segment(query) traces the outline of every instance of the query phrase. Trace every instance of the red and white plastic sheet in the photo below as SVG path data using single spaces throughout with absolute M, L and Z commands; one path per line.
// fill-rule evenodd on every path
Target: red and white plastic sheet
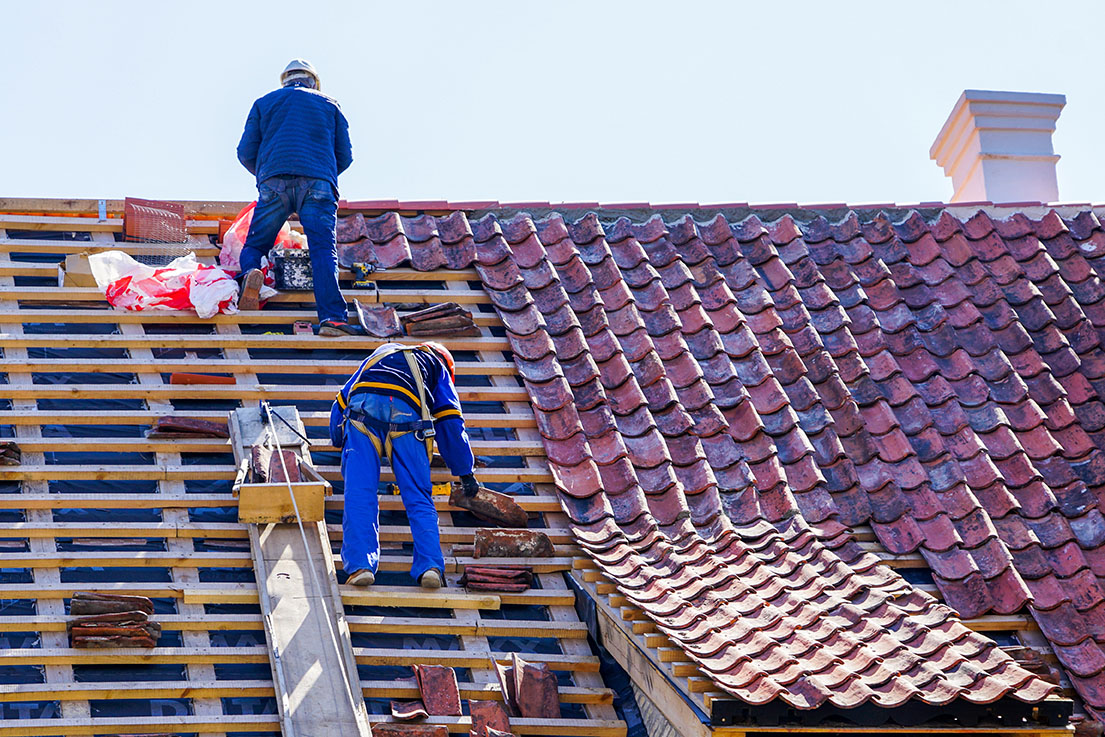
M 222 268 L 200 264 L 193 253 L 174 260 L 164 267 L 156 267 L 143 264 L 122 251 L 108 251 L 89 256 L 90 269 L 99 287 L 104 290 L 108 302 L 114 307 L 131 310 L 195 310 L 200 318 L 209 318 L 220 312 L 231 314 L 237 313 L 238 285 Z
M 154 267 L 143 264 L 122 251 L 109 251 L 89 256 L 90 267 L 99 287 L 104 290 L 108 302 L 114 307 L 131 310 L 195 310 L 200 318 L 209 318 L 218 313 L 232 314 L 237 312 L 239 288 L 231 275 L 240 271 L 240 254 L 248 233 L 256 201 L 244 207 L 224 237 L 219 256 L 219 267 L 200 264 L 193 253 L 180 257 L 163 267 Z M 305 248 L 305 238 L 285 223 L 279 232 L 274 245 L 281 248 Z M 270 262 L 267 257 L 262 259 L 262 270 L 265 277 L 259 296 L 263 302 L 276 294 Z

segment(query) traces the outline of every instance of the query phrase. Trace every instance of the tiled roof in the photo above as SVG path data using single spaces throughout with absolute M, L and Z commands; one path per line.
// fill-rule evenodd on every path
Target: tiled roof
M 856 543 L 848 528 L 869 523 L 887 551 L 923 555 L 946 602 L 965 617 L 1029 609 L 1090 710 L 1105 712 L 1105 522 L 1099 509 L 1105 487 L 1105 359 L 1098 332 L 1105 328 L 1105 234 L 1093 213 L 993 220 L 983 212 L 963 222 L 945 211 L 928 220 L 915 212 L 902 220 L 849 213 L 842 221 L 747 218 L 614 220 L 485 216 L 345 218 L 340 233 L 346 260 L 374 260 L 386 268 L 408 261 L 418 269 L 475 265 L 504 323 L 535 408 L 549 460 L 578 539 L 627 597 L 727 691 L 753 704 L 779 698 L 799 708 L 952 701 L 1040 700 L 1052 687 L 1021 669 L 988 639 L 973 633 L 944 606 L 885 567 Z
M 373 200 L 339 200 L 339 211 L 381 214 L 385 212 L 445 213 L 462 210 L 467 213 L 492 211 L 498 215 L 514 210 L 571 212 L 596 210 L 604 212 L 627 211 L 675 212 L 706 211 L 748 211 L 762 214 L 785 211 L 829 212 L 845 210 L 865 211 L 952 208 L 958 211 L 967 208 L 991 207 L 1001 209 L 1015 208 L 1020 210 L 1052 207 L 1063 211 L 1071 208 L 1086 209 L 1098 209 L 1105 207 L 1105 203 L 1046 203 L 1034 201 L 1006 202 L 977 201 L 949 203 L 934 201 L 911 203 L 807 203 L 787 202 L 765 203 L 730 202 L 707 203 L 689 202 L 618 202 L 574 201 L 568 202 L 473 200 L 464 201 L 379 199 Z M 191 203 L 197 210 L 212 203 Z M 233 203 L 238 210 L 247 203 Z

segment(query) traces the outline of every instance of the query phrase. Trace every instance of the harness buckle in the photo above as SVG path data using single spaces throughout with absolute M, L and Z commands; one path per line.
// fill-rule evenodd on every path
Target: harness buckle
M 421 441 L 425 441 L 435 437 L 436 435 L 436 430 L 433 421 L 422 421 L 419 423 L 421 427 L 413 431 L 417 439 Z

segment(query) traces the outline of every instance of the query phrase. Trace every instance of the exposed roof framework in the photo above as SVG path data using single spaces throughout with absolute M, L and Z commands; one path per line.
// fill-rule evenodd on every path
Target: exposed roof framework
M 292 321 L 314 316 L 292 293 L 262 313 L 202 321 L 193 314 L 113 312 L 94 289 L 49 287 L 59 257 L 95 246 L 142 250 L 114 240 L 120 221 L 97 222 L 95 217 L 52 222 L 50 218 L 6 219 L 0 228 L 36 229 L 35 233 L 0 232 L 0 332 L 4 333 L 0 424 L 23 448 L 23 465 L 0 469 L 7 493 L 0 496 L 5 541 L 0 628 L 3 632 L 0 735 L 87 735 L 111 733 L 269 733 L 279 729 L 245 526 L 237 523 L 230 487 L 236 468 L 225 440 L 147 440 L 142 431 L 164 414 L 225 420 L 228 409 L 263 398 L 300 407 L 315 443 L 315 462 L 332 483 L 341 483 L 336 454 L 324 441 L 327 409 L 337 387 L 376 341 L 291 336 Z M 547 664 L 561 677 L 562 720 L 512 720 L 518 734 L 622 735 L 626 727 L 616 716 L 563 574 L 580 555 L 552 490 L 532 412 L 502 352 L 509 345 L 489 332 L 498 321 L 472 269 L 426 276 L 399 269 L 379 275 L 383 295 L 406 304 L 457 301 L 474 308 L 485 337 L 448 342 L 458 352 L 461 395 L 480 456 L 489 462 L 481 479 L 514 486 L 558 546 L 558 558 L 533 560 L 539 586 L 521 594 L 468 594 L 454 583 L 471 558 L 472 531 L 481 523 L 439 502 L 450 589 L 425 593 L 407 581 L 409 531 L 397 496 L 382 499 L 384 551 L 379 585 L 366 591 L 342 586 L 365 695 L 378 722 L 389 698 L 418 698 L 409 666 L 430 661 L 458 667 L 463 699 L 500 698 L 492 660 L 508 662 L 511 650 Z M 154 650 L 70 650 L 65 633 L 66 599 L 78 590 L 129 592 L 155 597 L 165 634 Z M 234 385 L 180 385 L 166 383 L 171 371 L 234 374 Z M 217 221 L 192 222 L 197 255 L 209 259 L 216 254 L 206 234 L 217 232 Z M 330 501 L 331 540 L 340 546 L 340 493 Z M 434 718 L 454 731 L 467 731 L 468 718 Z

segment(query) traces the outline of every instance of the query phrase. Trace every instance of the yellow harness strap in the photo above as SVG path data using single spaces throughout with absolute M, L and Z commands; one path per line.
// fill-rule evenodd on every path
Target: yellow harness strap
M 413 379 L 416 388 L 423 422 L 432 421 L 432 417 L 429 405 L 426 399 L 425 386 L 420 369 L 412 352 L 421 349 L 417 347 L 408 347 L 404 346 L 388 351 L 370 359 L 365 365 L 354 384 L 358 383 L 361 375 L 382 359 L 397 352 L 403 352 Z M 395 432 L 389 432 L 383 442 L 362 423 L 351 419 L 351 424 L 359 431 L 368 436 L 380 457 L 386 457 L 390 463 L 392 456 L 392 439 L 406 434 L 413 431 Z M 427 453 L 428 461 L 432 463 L 434 442 L 432 434 L 424 439 Z
M 425 392 L 425 387 L 421 372 L 411 351 L 415 348 L 404 352 L 407 363 L 413 377 L 419 397 L 422 418 L 423 422 L 433 422 L 431 411 Z M 428 463 L 432 463 L 433 455 L 434 438 L 433 434 L 425 436 L 424 441 L 427 453 Z

